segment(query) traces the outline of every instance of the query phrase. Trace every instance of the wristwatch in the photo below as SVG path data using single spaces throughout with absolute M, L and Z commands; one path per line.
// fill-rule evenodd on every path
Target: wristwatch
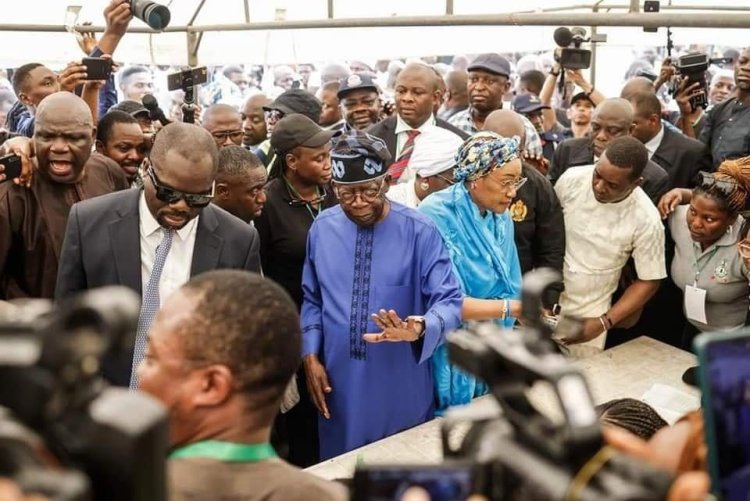
M 426 324 L 424 316 L 409 316 L 408 318 L 407 316 L 407 321 L 411 319 L 412 321 L 413 319 L 416 324 L 421 325 L 420 332 L 418 332 L 418 336 L 416 340 L 414 341 L 417 341 L 423 337 L 424 337 L 426 330 Z

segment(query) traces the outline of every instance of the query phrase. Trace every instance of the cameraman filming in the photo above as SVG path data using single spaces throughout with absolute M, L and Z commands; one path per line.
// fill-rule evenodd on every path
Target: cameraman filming
M 696 111 L 690 103 L 690 99 L 705 93 L 698 82 L 688 86 L 686 78 L 681 82 L 675 97 L 681 112 L 679 124 L 681 130 L 689 137 L 696 137 L 706 144 L 712 157 L 713 167 L 717 167 L 723 160 L 740 158 L 750 154 L 750 142 L 747 138 L 750 131 L 750 47 L 742 50 L 734 68 L 735 95 L 711 108 L 701 117 L 696 117 Z M 700 134 L 696 133 L 697 118 L 701 118 Z

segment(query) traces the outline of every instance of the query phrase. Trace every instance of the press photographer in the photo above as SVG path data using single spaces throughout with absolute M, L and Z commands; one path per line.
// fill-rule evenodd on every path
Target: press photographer
M 744 48 L 734 67 L 734 79 L 735 89 L 734 96 L 708 110 L 701 120 L 700 133 L 696 134 L 696 108 L 694 104 L 699 100 L 704 101 L 707 90 L 699 80 L 691 83 L 688 77 L 683 77 L 679 84 L 675 97 L 680 109 L 680 129 L 689 137 L 696 137 L 706 145 L 712 158 L 714 168 L 721 164 L 724 160 L 741 158 L 750 154 L 750 142 L 747 138 L 750 127 L 750 70 L 750 48 Z

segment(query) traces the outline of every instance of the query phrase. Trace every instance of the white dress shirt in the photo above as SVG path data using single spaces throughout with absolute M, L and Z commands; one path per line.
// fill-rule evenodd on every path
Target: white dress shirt
M 404 183 L 400 183 L 390 187 L 389 188 L 386 194 L 387 198 L 410 208 L 417 208 L 420 202 L 420 201 L 415 192 L 415 185 L 416 179 L 411 179 Z
M 659 147 L 663 139 L 664 135 L 664 127 L 665 126 L 661 125 L 660 131 L 649 141 L 645 144 L 648 154 L 649 159 L 651 159 L 655 152 Z
M 565 289 L 560 298 L 560 304 L 564 315 L 582 318 L 596 318 L 607 312 L 611 305 L 611 298 L 617 287 L 622 270 L 629 257 L 633 256 L 639 280 L 659 280 L 666 277 L 664 246 L 665 239 L 664 230 L 658 211 L 644 191 L 639 186 L 625 199 L 616 203 L 600 203 L 595 198 L 592 185 L 594 165 L 569 168 L 556 183 L 555 190 L 563 209 L 565 225 L 566 245 L 563 269 Z M 602 335 L 589 343 L 602 350 L 606 336 Z
M 407 124 L 398 114 L 397 117 L 397 122 L 395 132 L 397 141 L 396 144 L 396 155 L 392 160 L 395 162 L 399 157 L 408 138 L 407 131 L 414 130 L 418 130 L 422 132 L 430 126 L 435 125 L 437 121 L 432 113 L 429 118 L 421 125 L 416 129 Z
M 196 235 L 198 216 L 181 229 L 176 231 L 161 274 L 159 287 L 160 297 L 160 304 L 163 305 L 165 301 L 172 293 L 189 280 Z M 156 250 L 163 237 L 162 228 L 152 215 L 146 203 L 144 194 L 142 192 L 139 203 L 140 235 L 140 249 L 142 284 L 142 290 L 146 289 L 154 263 Z

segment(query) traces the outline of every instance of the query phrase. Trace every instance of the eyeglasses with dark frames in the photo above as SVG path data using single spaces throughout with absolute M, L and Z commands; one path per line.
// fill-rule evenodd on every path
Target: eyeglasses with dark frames
M 366 203 L 372 203 L 376 201 L 382 193 L 384 183 L 382 180 L 377 188 L 370 188 L 355 190 L 344 188 L 336 187 L 335 192 L 340 202 L 346 205 L 352 204 L 358 196 Z

